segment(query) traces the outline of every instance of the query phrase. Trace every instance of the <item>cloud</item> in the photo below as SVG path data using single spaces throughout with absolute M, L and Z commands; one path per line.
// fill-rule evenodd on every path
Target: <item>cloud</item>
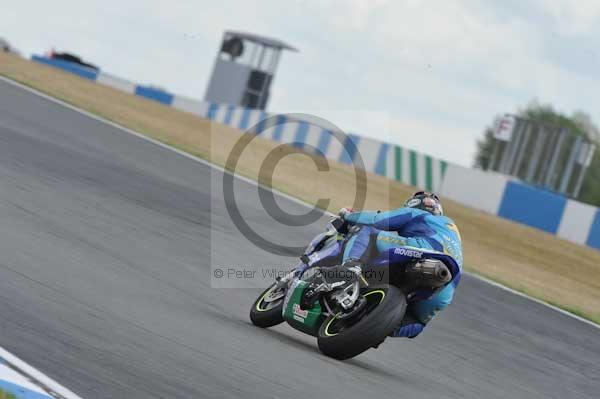
M 410 1 L 381 2 L 375 3 L 358 1 L 349 3 L 337 13 L 325 12 L 328 17 L 318 47 L 332 49 L 331 40 L 344 48 L 330 51 L 331 57 L 323 58 L 323 73 L 307 77 L 308 81 L 323 81 L 334 76 L 338 83 L 322 82 L 323 86 L 336 88 L 335 92 L 326 93 L 317 101 L 333 106 L 337 104 L 388 110 L 395 118 L 398 142 L 410 143 L 413 147 L 425 152 L 439 153 L 438 148 L 458 147 L 442 156 L 463 164 L 471 164 L 476 138 L 497 113 L 510 112 L 536 98 L 551 103 L 568 112 L 594 104 L 600 85 L 592 76 L 587 77 L 571 64 L 588 65 L 594 59 L 582 60 L 571 57 L 567 60 L 547 55 L 559 40 L 568 40 L 575 32 L 579 37 L 600 33 L 593 23 L 596 6 L 580 6 L 582 2 L 564 2 L 553 8 L 537 2 L 494 5 L 490 3 L 449 1 L 437 2 L 433 8 L 430 2 Z M 318 83 L 303 82 L 302 87 L 317 87 Z M 569 43 L 572 48 L 582 48 L 580 41 Z M 378 137 L 373 129 L 363 134 Z M 332 62 L 334 58 L 344 60 L 343 64 Z M 417 134 L 402 134 L 409 131 Z

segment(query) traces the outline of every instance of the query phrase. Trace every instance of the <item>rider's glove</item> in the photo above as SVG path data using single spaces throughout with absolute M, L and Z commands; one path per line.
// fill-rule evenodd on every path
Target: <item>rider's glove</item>
M 342 207 L 338 212 L 338 216 L 343 220 L 345 220 L 345 217 L 354 211 L 353 210 L 351 207 Z

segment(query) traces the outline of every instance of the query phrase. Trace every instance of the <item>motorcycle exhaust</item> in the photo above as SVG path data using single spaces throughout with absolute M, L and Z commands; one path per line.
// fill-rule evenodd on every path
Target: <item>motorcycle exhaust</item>
M 425 259 L 407 267 L 406 272 L 417 286 L 422 287 L 427 287 L 438 288 L 448 283 L 452 278 L 450 271 L 444 263 L 436 259 Z

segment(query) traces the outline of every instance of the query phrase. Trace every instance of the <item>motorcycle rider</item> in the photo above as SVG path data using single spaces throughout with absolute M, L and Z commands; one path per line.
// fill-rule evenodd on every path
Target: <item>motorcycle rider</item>
M 443 252 L 452 256 L 462 271 L 463 258 L 460 233 L 454 222 L 443 214 L 443 209 L 439 199 L 435 194 L 419 190 L 405 202 L 404 207 L 385 212 L 373 211 L 354 212 L 348 208 L 342 208 L 338 215 L 351 226 L 352 236 L 345 247 L 342 267 L 359 274 L 367 256 L 374 251 L 380 253 L 396 248 L 415 248 L 431 251 Z M 406 314 L 399 328 L 393 332 L 390 336 L 413 338 L 420 334 L 426 325 L 438 312 L 450 304 L 460 277 L 460 271 L 452 280 L 428 297 L 409 300 Z

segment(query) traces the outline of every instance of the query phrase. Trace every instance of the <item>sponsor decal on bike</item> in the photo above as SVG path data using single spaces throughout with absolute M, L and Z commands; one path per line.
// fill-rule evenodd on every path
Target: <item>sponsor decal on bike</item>
M 303 318 L 306 318 L 308 314 L 308 312 L 307 310 L 303 310 L 301 309 L 299 304 L 294 304 L 293 307 L 293 313 Z
M 422 258 L 423 254 L 422 252 L 414 250 L 412 250 L 404 248 L 396 248 L 394 251 L 395 254 L 415 258 Z
M 293 318 L 296 320 L 304 323 L 307 316 L 308 316 L 308 312 L 307 310 L 303 310 L 301 309 L 299 304 L 294 304 L 293 307 Z

